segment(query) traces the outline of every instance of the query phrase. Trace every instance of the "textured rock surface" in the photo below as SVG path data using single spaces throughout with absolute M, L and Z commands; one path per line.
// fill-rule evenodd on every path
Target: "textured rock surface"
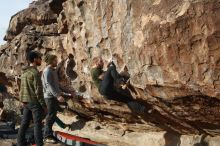
M 29 8 L 19 12 L 12 17 L 5 39 L 8 42 L 0 48 L 0 65 L 1 71 L 7 73 L 7 77 L 17 77 L 21 72 L 21 67 L 26 64 L 25 60 L 26 52 L 34 49 L 39 50 L 44 54 L 50 52 L 58 55 L 61 62 L 59 66 L 60 70 L 59 75 L 62 80 L 62 84 L 68 88 L 73 88 L 85 92 L 86 95 L 92 95 L 94 102 L 94 108 L 86 108 L 81 101 L 68 101 L 72 111 L 100 122 L 112 122 L 116 125 L 122 122 L 127 124 L 127 130 L 139 132 L 142 131 L 156 131 L 165 130 L 175 132 L 182 134 L 218 134 L 220 126 L 220 101 L 219 97 L 220 93 L 219 86 L 220 88 L 220 52 L 219 48 L 220 22 L 219 14 L 220 10 L 220 0 L 147 0 L 92 0 L 88 1 L 82 0 L 39 0 L 31 3 Z M 100 96 L 91 80 L 90 73 L 91 62 L 92 58 L 102 55 L 106 62 L 113 58 L 120 72 L 126 65 L 131 78 L 131 84 L 141 97 L 139 101 L 146 106 L 146 111 L 139 115 L 122 103 L 111 101 L 106 101 Z M 70 59 L 67 57 L 70 53 L 74 55 L 75 65 L 69 63 Z M 154 128 L 150 129 L 146 124 L 151 124 Z
M 97 122 L 92 121 L 85 123 L 84 127 L 79 126 L 72 131 L 68 131 L 55 127 L 56 130 L 60 130 L 68 133 L 85 137 L 98 141 L 101 143 L 103 142 L 108 144 L 110 146 L 125 146 L 123 145 L 130 146 L 177 146 L 218 146 L 220 142 L 220 138 L 219 136 L 213 137 L 202 135 L 177 135 L 165 132 L 132 132 L 128 131 L 124 132 L 122 129 L 118 129 L 117 125 L 111 124 L 101 124 Z M 76 123 L 83 123 L 82 121 L 78 120 L 76 120 L 74 116 L 70 118 L 67 116 L 59 115 L 60 118 L 65 119 L 67 123 L 72 123 L 72 126 L 77 125 Z

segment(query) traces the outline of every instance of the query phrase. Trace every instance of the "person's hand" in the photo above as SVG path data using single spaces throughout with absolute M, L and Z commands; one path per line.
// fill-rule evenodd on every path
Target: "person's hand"
M 60 102 L 65 102 L 65 100 L 63 96 L 60 96 L 56 99 Z
M 104 73 L 102 73 L 99 77 L 99 79 L 103 80 L 104 76 Z
M 111 61 L 107 64 L 107 67 L 108 69 L 113 62 Z
M 19 108 L 24 108 L 25 104 L 26 103 L 20 102 L 19 106 L 21 107 Z
M 112 61 L 111 61 L 107 64 L 107 68 L 108 68 L 112 65 L 115 66 L 114 62 Z

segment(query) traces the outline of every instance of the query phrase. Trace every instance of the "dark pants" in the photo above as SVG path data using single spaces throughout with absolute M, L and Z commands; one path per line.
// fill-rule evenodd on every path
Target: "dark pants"
M 120 77 L 119 73 L 117 72 L 116 67 L 115 65 L 111 65 L 106 72 L 102 81 L 100 85 L 99 92 L 108 99 L 113 100 L 114 100 L 122 102 L 126 102 L 125 103 L 133 99 L 130 97 L 128 97 L 122 94 L 115 89 L 114 83 L 118 84 L 116 83 L 119 81 Z
M 43 110 L 40 104 L 38 103 L 28 103 L 24 106 L 23 113 L 23 117 L 20 128 L 18 132 L 18 135 L 17 140 L 18 146 L 26 146 L 27 144 L 25 138 L 25 134 L 27 130 L 32 119 L 33 119 L 34 125 L 34 134 L 35 142 L 37 146 L 43 146 L 43 139 L 42 128 Z
M 44 135 L 45 138 L 53 136 L 52 125 L 53 127 L 54 122 L 55 122 L 60 126 L 63 128 L 65 128 L 65 124 L 57 117 L 57 112 L 60 111 L 61 111 L 61 109 L 58 102 L 56 98 L 47 98 L 49 99 L 45 99 L 45 100 L 47 107 L 48 112 L 46 118 L 45 128 Z

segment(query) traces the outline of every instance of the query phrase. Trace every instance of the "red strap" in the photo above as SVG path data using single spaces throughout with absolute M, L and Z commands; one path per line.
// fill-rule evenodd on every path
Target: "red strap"
M 65 133 L 59 131 L 55 131 L 55 132 L 57 135 L 58 136 L 65 137 L 65 138 L 70 140 L 83 142 L 89 144 L 95 144 L 93 145 L 97 144 L 99 144 L 95 142 L 85 138 L 83 138 L 76 136 Z

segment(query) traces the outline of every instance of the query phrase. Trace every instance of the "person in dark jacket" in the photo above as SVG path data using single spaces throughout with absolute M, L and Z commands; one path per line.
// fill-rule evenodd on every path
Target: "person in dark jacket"
M 43 146 L 42 122 L 44 116 L 44 112 L 46 112 L 46 105 L 43 96 L 43 91 L 42 84 L 39 71 L 38 71 L 37 67 L 41 65 L 41 56 L 40 52 L 32 51 L 28 54 L 27 58 L 30 64 L 30 66 L 29 66 L 23 70 L 21 77 L 20 102 L 21 100 L 23 107 L 23 116 L 20 128 L 18 132 L 18 135 L 17 140 L 18 146 L 26 146 L 27 144 L 26 140 L 25 139 L 25 134 L 27 130 L 32 119 L 33 119 L 34 125 L 34 133 L 35 141 L 37 146 Z
M 130 109 L 136 113 L 143 114 L 146 112 L 146 106 L 141 103 L 134 100 L 140 95 L 129 94 L 131 95 L 126 95 L 119 92 L 116 88 L 121 87 L 123 90 L 127 88 L 124 86 L 127 86 L 124 80 L 118 72 L 117 72 L 115 64 L 112 62 L 111 62 L 107 65 L 107 69 L 106 73 L 103 69 L 104 63 L 101 57 L 97 57 L 93 59 L 93 65 L 94 65 L 91 70 L 91 75 L 94 83 L 98 89 L 101 95 L 108 99 L 117 101 L 122 102 L 127 104 Z M 130 92 L 132 92 L 131 89 Z M 136 97 L 131 97 L 134 96 Z
M 119 74 L 116 69 L 115 63 L 111 62 L 106 66 L 108 67 L 106 72 L 104 72 L 103 67 L 104 67 L 104 63 L 101 57 L 97 57 L 93 59 L 93 66 L 91 70 L 91 75 L 94 83 L 98 89 L 101 95 L 102 95 L 108 99 L 124 102 L 127 102 L 133 100 L 132 98 L 127 96 L 123 95 L 116 90 L 115 85 L 115 84 L 120 85 L 122 86 L 124 83 L 123 79 Z

